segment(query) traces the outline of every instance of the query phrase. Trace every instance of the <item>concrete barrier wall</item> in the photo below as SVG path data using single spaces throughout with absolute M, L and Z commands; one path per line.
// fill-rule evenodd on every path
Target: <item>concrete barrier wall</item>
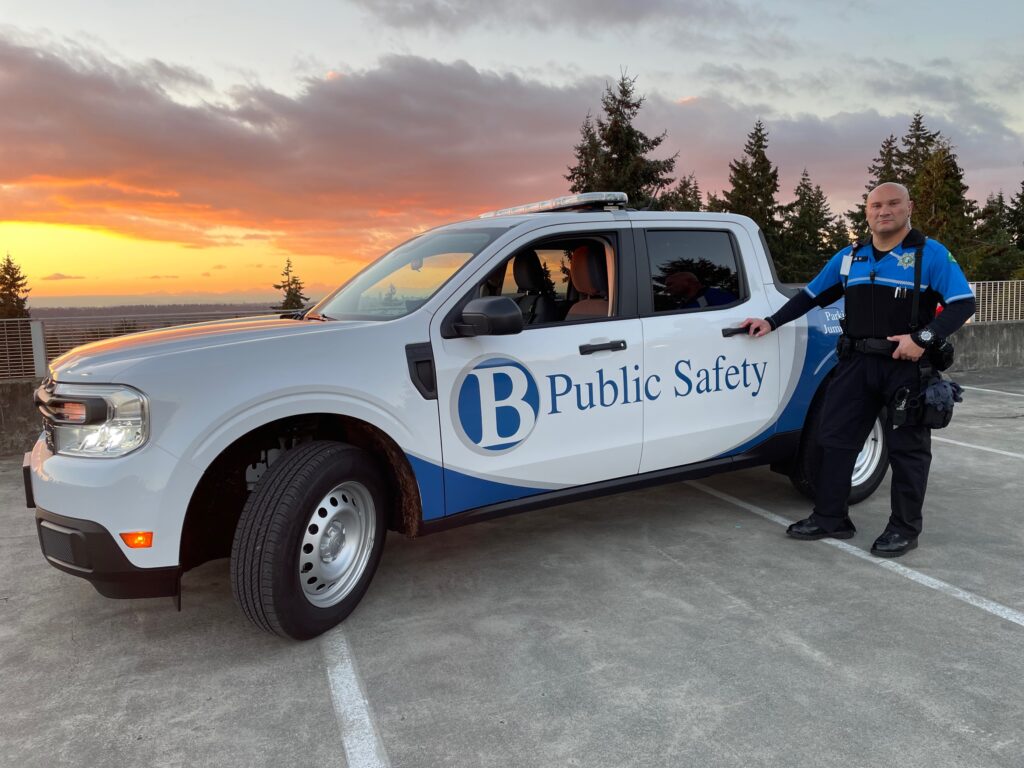
M 32 394 L 39 382 L 8 382 L 0 383 L 0 455 L 22 453 L 30 449 L 42 429 L 41 418 L 34 406 Z
M 952 371 L 963 371 L 1003 367 L 1024 367 L 1024 321 L 981 323 L 968 323 L 950 338 L 956 350 L 955 362 Z

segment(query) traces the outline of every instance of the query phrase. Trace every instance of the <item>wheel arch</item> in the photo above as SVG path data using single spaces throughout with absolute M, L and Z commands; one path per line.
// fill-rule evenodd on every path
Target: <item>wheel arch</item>
M 384 474 L 389 496 L 387 503 L 387 527 L 413 537 L 419 535 L 422 519 L 422 504 L 418 485 L 411 465 L 405 453 L 391 436 L 377 425 L 353 416 L 323 411 L 310 411 L 283 416 L 252 427 L 229 441 L 215 453 L 207 451 L 208 459 L 188 501 L 179 544 L 179 561 L 185 571 L 209 560 L 229 556 L 234 532 L 245 501 L 251 490 L 253 474 L 261 467 L 263 472 L 272 460 L 265 452 L 286 450 L 309 440 L 322 439 L 347 443 L 363 449 L 376 460 Z

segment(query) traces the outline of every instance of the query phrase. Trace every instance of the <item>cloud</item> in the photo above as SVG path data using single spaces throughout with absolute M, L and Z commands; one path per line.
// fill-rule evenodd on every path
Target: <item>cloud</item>
M 43 277 L 40 279 L 49 281 L 70 280 L 81 280 L 86 278 L 83 276 L 69 275 L 58 272 L 54 273 Z
M 153 280 L 174 279 L 178 279 L 179 276 L 175 275 L 152 275 L 147 278 Z
M 328 255 L 354 267 L 422 229 L 501 207 L 566 193 L 565 174 L 584 114 L 597 111 L 605 79 L 580 77 L 565 85 L 412 56 L 387 56 L 375 67 L 331 79 L 309 78 L 300 92 L 289 96 L 259 85 L 245 85 L 201 102 L 181 103 L 170 91 L 170 82 L 202 87 L 202 77 L 168 66 L 119 64 L 90 52 L 16 44 L 0 37 L 0 219 L 76 224 L 205 249 L 269 236 L 268 245 L 295 254 Z M 637 89 L 648 96 L 638 124 L 651 135 L 669 131 L 661 157 L 679 151 L 678 174 L 696 172 L 703 190 L 719 190 L 725 185 L 729 160 L 740 155 L 747 134 L 757 117 L 765 118 L 771 133 L 769 155 L 781 168 L 785 198 L 805 167 L 840 207 L 862 193 L 867 168 L 885 135 L 904 132 L 913 109 L 897 115 L 864 110 L 824 116 L 776 113 L 769 103 L 744 102 L 713 93 L 686 99 L 654 91 L 641 79 Z M 999 187 L 1016 189 L 1024 144 L 994 110 L 968 124 L 956 119 L 968 102 L 947 102 L 947 109 L 927 114 L 929 125 L 953 138 L 977 197 Z M 791 88 L 790 81 L 764 78 L 765 70 L 723 67 L 705 69 L 706 80 L 761 81 L 764 87 Z M 956 91 L 947 83 L 916 80 L 909 84 L 951 97 Z
M 223 270 L 227 268 L 226 265 L 222 264 L 216 264 L 211 267 L 211 269 L 216 270 Z
M 670 22 L 708 23 L 743 19 L 743 6 L 734 0 L 635 0 L 627 4 L 610 0 L 561 0 L 557 3 L 546 0 L 522 0 L 511 4 L 503 0 L 353 0 L 355 4 L 386 24 L 394 27 L 417 29 L 432 27 L 442 30 L 460 30 L 475 26 L 500 25 L 506 28 L 525 26 L 543 30 L 553 25 L 570 26 L 575 29 L 606 29 L 610 27 L 632 27 L 650 23 L 663 24 Z
M 744 0 L 636 0 L 626 3 L 615 0 L 522 0 L 512 3 L 502 0 L 351 0 L 383 25 L 420 34 L 427 30 L 446 36 L 474 28 L 484 28 L 503 33 L 513 29 L 543 34 L 555 30 L 597 37 L 620 37 L 623 33 L 642 34 L 661 45 L 691 53 L 695 50 L 718 51 L 724 48 L 743 50 L 760 58 L 776 57 L 796 50 L 786 17 L 767 8 Z

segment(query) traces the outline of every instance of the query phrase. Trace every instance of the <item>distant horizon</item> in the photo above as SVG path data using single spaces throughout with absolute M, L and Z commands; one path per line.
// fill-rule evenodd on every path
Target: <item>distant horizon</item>
M 237 306 L 265 306 L 269 309 L 282 300 L 282 293 L 254 296 L 244 293 L 234 294 L 212 294 L 152 295 L 117 294 L 94 296 L 68 296 L 39 297 L 34 301 L 30 293 L 28 304 L 29 312 L 37 309 L 46 310 L 61 308 L 75 309 L 132 306 L 214 306 L 218 305 Z M 319 301 L 322 297 L 318 296 L 307 301 L 307 306 L 311 306 Z

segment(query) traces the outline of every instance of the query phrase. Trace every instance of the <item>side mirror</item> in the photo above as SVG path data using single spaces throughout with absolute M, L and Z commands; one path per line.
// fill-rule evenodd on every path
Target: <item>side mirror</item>
M 508 297 L 483 297 L 471 300 L 463 309 L 460 320 L 454 327 L 459 336 L 468 337 L 491 335 L 505 335 L 516 334 L 524 330 L 523 317 L 518 305 Z

